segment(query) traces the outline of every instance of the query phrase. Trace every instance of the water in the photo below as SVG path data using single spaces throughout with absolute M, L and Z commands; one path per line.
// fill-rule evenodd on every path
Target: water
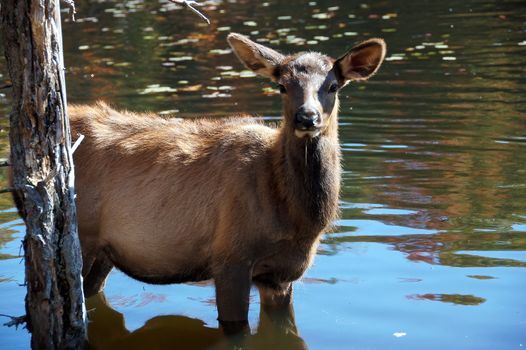
M 249 348 L 314 349 L 520 349 L 526 346 L 526 205 L 526 7 L 523 1 L 371 1 L 279 1 L 210 1 L 202 9 L 213 20 L 209 28 L 189 11 L 176 9 L 165 1 L 77 1 L 79 22 L 64 24 L 69 101 L 86 104 L 102 98 L 118 107 L 136 110 L 151 110 L 180 117 L 215 116 L 246 112 L 271 118 L 280 115 L 280 103 L 273 84 L 247 74 L 229 51 L 224 37 L 231 31 L 244 33 L 282 51 L 317 50 L 337 57 L 356 42 L 371 37 L 384 37 L 389 45 L 388 58 L 379 73 L 369 82 L 348 87 L 342 93 L 340 132 L 343 154 L 342 214 L 334 233 L 325 235 L 313 268 L 295 286 L 295 315 L 299 336 L 282 334 L 259 317 L 258 295 L 254 290 L 249 318 L 254 334 L 249 340 Z M 174 348 L 189 349 L 225 345 L 217 325 L 212 284 L 157 286 L 141 284 L 114 270 L 106 288 L 107 305 L 101 298 L 89 300 L 92 347 L 136 349 Z M 23 315 L 23 264 L 20 257 L 20 243 L 24 229 L 7 194 L 0 198 L 0 314 Z M 2 349 L 27 349 L 29 337 L 25 330 L 0 327 Z M 7 154 L 7 119 L 0 119 L 1 153 Z M 0 94 L 0 111 L 7 113 L 10 102 L 6 89 Z M 1 59 L 0 80 L 6 79 L 5 61 Z M 0 182 L 6 186 L 4 171 Z

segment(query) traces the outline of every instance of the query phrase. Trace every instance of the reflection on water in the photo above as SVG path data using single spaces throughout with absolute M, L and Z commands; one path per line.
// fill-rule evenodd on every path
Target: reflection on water
M 241 335 L 227 338 L 220 329 L 207 327 L 203 321 L 183 316 L 157 316 L 145 322 L 143 326 L 133 331 L 126 330 L 124 317 L 109 304 L 102 292 L 88 299 L 87 306 L 90 321 L 88 330 L 89 334 L 89 348 L 94 350 L 115 349 L 166 349 L 181 348 L 204 349 L 221 349 L 244 348 L 267 350 L 272 349 L 306 350 L 307 346 L 297 332 L 292 309 L 285 312 L 274 312 L 262 309 L 257 329 L 254 334 Z
M 423 294 L 419 295 L 412 295 L 407 297 L 415 300 L 425 300 L 438 301 L 462 305 L 479 305 L 487 301 L 483 298 L 482 298 L 471 295 L 464 295 L 452 294 L 454 295 L 446 294 Z
M 248 338 L 246 347 L 260 347 L 268 341 L 277 340 L 271 348 L 342 349 L 342 343 L 357 348 L 423 348 L 510 349 L 526 345 L 526 305 L 521 293 L 526 287 L 526 105 L 526 14 L 523 0 L 417 1 L 289 1 L 207 0 L 202 9 L 213 22 L 208 28 L 199 18 L 167 1 L 77 1 L 79 21 L 64 24 L 69 101 L 86 104 L 102 98 L 121 108 L 153 111 L 176 117 L 218 116 L 247 112 L 274 119 L 280 115 L 280 103 L 274 86 L 244 70 L 230 52 L 224 38 L 230 30 L 250 34 L 252 38 L 286 52 L 315 49 L 336 57 L 360 40 L 375 36 L 386 38 L 389 48 L 387 61 L 373 81 L 346 87 L 341 96 L 340 140 L 342 144 L 344 173 L 340 206 L 342 214 L 335 232 L 325 235 L 316 262 L 295 291 L 296 321 L 303 340 L 293 331 L 288 339 L 259 319 L 256 299 L 249 315 L 254 335 Z M 213 285 L 150 286 L 138 283 L 114 271 L 105 290 L 112 306 L 102 303 L 90 315 L 98 318 L 91 324 L 90 335 L 103 349 L 110 341 L 157 345 L 179 339 L 182 348 L 226 346 L 217 328 Z M 18 257 L 23 230 L 8 195 L 0 195 L 0 313 L 15 315 L 23 314 L 23 265 Z M 0 337 L 8 348 L 27 348 L 27 333 L 0 327 Z M 7 154 L 7 118 L 0 118 L 0 149 Z M 0 111 L 7 114 L 9 102 L 8 90 L 0 90 Z M 0 83 L 7 79 L 4 62 L 0 57 Z M 5 170 L 0 171 L 0 182 L 5 185 Z

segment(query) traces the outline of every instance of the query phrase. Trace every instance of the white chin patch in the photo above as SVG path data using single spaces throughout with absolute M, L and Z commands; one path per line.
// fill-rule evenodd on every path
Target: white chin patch
M 299 130 L 295 130 L 295 132 L 294 132 L 296 137 L 301 138 L 307 137 L 310 138 L 314 138 L 320 135 L 320 130 L 307 131 Z

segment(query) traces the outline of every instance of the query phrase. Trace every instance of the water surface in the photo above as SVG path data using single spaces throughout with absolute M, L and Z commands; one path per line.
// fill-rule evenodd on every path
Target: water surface
M 78 21 L 64 23 L 69 101 L 75 103 L 91 103 L 102 98 L 119 108 L 149 110 L 177 117 L 221 116 L 246 112 L 276 120 L 280 113 L 280 102 L 274 85 L 244 70 L 229 50 L 225 38 L 230 31 L 237 31 L 284 52 L 315 50 L 337 57 L 362 39 L 384 37 L 389 47 L 387 61 L 371 82 L 350 85 L 341 94 L 340 140 L 343 152 L 342 216 L 333 232 L 324 236 L 313 268 L 295 286 L 295 311 L 298 334 L 284 334 L 271 326 L 263 314 L 260 320 L 257 291 L 253 291 L 250 317 L 253 335 L 247 342 L 249 348 L 306 349 L 518 349 L 526 347 L 526 208 L 526 9 L 523 1 L 341 1 L 215 1 L 207 1 L 203 9 L 213 21 L 209 27 L 188 11 L 164 1 L 77 1 Z M 226 346 L 217 326 L 213 286 L 208 283 L 164 286 L 153 286 L 137 282 L 114 270 L 106 286 L 106 303 L 102 297 L 89 300 L 90 330 L 93 348 L 159 349 L 166 348 L 196 349 Z M 8 195 L 0 195 L 0 314 L 23 315 L 24 282 L 20 246 L 24 228 Z M 25 330 L 0 327 L 0 337 L 3 349 L 27 349 L 30 338 Z M 7 155 L 7 117 L 0 119 L 0 145 L 3 156 Z M 7 89 L 0 91 L 0 111 L 7 115 L 11 101 Z M 0 66 L 0 81 L 7 79 L 3 57 Z M 4 169 L 0 181 L 6 187 Z

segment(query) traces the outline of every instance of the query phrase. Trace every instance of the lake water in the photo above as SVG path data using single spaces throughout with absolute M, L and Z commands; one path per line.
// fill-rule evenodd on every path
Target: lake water
M 526 77 L 526 4 L 522 1 L 295 1 L 207 1 L 202 9 L 213 21 L 209 27 L 191 12 L 164 1 L 97 1 L 77 1 L 78 21 L 64 23 L 69 102 L 88 103 L 101 99 L 131 110 L 150 110 L 179 117 L 218 116 L 247 112 L 272 119 L 280 117 L 280 99 L 274 85 L 245 71 L 228 49 L 225 39 L 230 30 L 243 33 L 284 52 L 315 50 L 337 57 L 358 41 L 371 37 L 383 37 L 388 43 L 388 58 L 378 74 L 369 82 L 348 86 L 341 94 L 340 136 L 343 155 L 342 214 L 335 231 L 324 236 L 314 265 L 295 286 L 295 309 L 297 333 L 284 334 L 259 315 L 258 295 L 254 289 L 249 318 L 253 335 L 246 342 L 249 349 L 521 349 L 526 347 Z M 208 283 L 164 286 L 143 285 L 113 270 L 106 288 L 107 303 L 100 297 L 89 300 L 90 334 L 93 349 L 204 349 L 225 346 L 216 319 L 213 285 Z M 25 230 L 8 195 L 0 194 L 0 314 L 22 316 L 25 291 L 20 243 Z M 1 349 L 25 349 L 30 345 L 27 330 L 0 327 Z M 0 145 L 2 155 L 7 155 L 7 116 L 0 119 Z M 11 103 L 8 90 L 0 90 L 0 110 L 6 116 Z M 3 57 L 0 62 L 0 81 L 8 79 Z M 6 187 L 5 172 L 2 168 L 1 185 Z

